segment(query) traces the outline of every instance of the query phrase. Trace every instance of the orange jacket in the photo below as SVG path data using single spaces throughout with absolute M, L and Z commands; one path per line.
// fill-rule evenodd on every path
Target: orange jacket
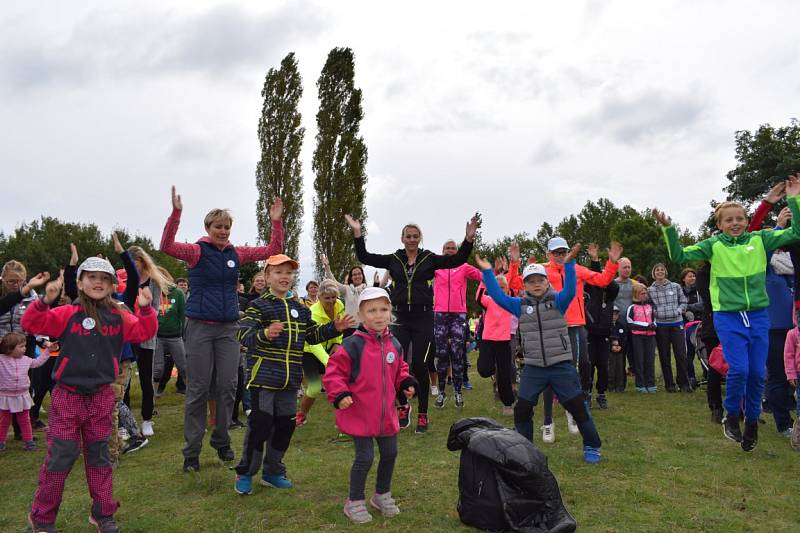
M 584 283 L 603 288 L 607 286 L 615 278 L 618 268 L 618 263 L 608 260 L 602 272 L 595 272 L 581 265 L 576 265 L 577 284 L 576 295 L 567 310 L 565 317 L 568 326 L 585 326 L 586 322 L 584 307 Z M 564 266 L 551 260 L 545 267 L 550 284 L 555 292 L 563 289 Z

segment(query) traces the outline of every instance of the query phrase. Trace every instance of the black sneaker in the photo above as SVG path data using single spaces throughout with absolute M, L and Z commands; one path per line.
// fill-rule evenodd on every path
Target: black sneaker
M 217 449 L 217 454 L 220 461 L 225 465 L 226 465 L 234 461 L 235 455 L 232 449 L 228 446 L 225 446 Z
M 713 424 L 717 424 L 718 425 L 722 423 L 723 417 L 723 412 L 722 408 L 713 408 L 711 411 L 711 420 Z
M 745 452 L 749 452 L 755 449 L 758 441 L 758 422 L 753 422 L 745 421 L 744 430 L 741 442 L 741 447 Z
M 133 436 L 128 439 L 127 444 L 125 448 L 122 453 L 125 454 L 132 453 L 146 446 L 149 442 L 148 438 L 137 436 Z
M 188 457 L 184 459 L 183 472 L 199 472 L 200 468 L 199 458 L 195 457 Z
M 608 402 L 605 394 L 598 394 L 597 399 L 596 398 L 599 409 L 608 409 Z
M 742 434 L 741 432 L 738 418 L 728 414 L 725 418 L 723 422 L 723 432 L 725 437 L 735 442 L 742 443 Z

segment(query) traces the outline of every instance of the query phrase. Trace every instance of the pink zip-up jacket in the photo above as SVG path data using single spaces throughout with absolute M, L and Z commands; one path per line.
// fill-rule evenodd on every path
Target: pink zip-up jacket
M 787 380 L 796 380 L 800 371 L 800 346 L 798 346 L 798 339 L 799 335 L 798 328 L 794 327 L 788 332 L 785 343 L 784 350 L 784 363 Z
M 388 328 L 380 334 L 367 331 L 361 327 L 343 342 L 330 357 L 322 381 L 328 399 L 337 409 L 335 413 L 337 427 L 341 432 L 351 436 L 372 437 L 396 435 L 399 431 L 399 422 L 395 401 L 397 392 L 418 384 L 410 374 L 398 342 L 394 341 Z M 348 396 L 352 397 L 353 403 L 348 409 L 338 409 L 339 402 Z
M 42 350 L 41 354 L 35 359 L 24 356 L 20 358 L 11 357 L 10 355 L 0 354 L 0 396 L 19 396 L 27 393 L 30 387 L 30 383 L 28 372 L 29 368 L 36 368 L 45 364 L 50 356 L 49 350 Z
M 483 320 L 483 329 L 481 337 L 482 340 L 497 341 L 509 341 L 511 336 L 512 314 L 505 310 L 492 299 L 486 292 L 485 286 L 481 283 L 476 296 L 479 302 L 485 309 Z
M 467 280 L 471 280 L 480 282 L 482 278 L 480 270 L 473 266 L 466 263 L 458 267 L 451 269 L 441 269 L 435 271 L 434 284 L 434 312 L 447 313 L 467 313 L 466 299 Z

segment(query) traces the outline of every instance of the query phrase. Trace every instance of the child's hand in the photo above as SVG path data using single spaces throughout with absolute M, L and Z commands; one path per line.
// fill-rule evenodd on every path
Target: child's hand
M 415 386 L 411 386 L 403 390 L 404 394 L 406 398 L 410 399 L 414 396 L 415 392 Z
M 71 254 L 69 264 L 71 266 L 76 266 L 78 263 L 79 258 L 77 248 L 75 244 L 74 243 L 70 243 L 70 252 Z
M 500 273 L 504 273 L 508 271 L 508 263 L 506 257 L 500 256 L 495 259 L 495 263 L 494 267 L 496 272 Z
M 355 219 L 349 214 L 345 214 L 345 219 L 348 225 L 353 233 L 354 237 L 359 238 L 361 235 L 361 224 L 359 220 Z
M 353 327 L 354 329 L 357 324 L 356 320 L 352 316 L 348 315 L 344 315 L 334 320 L 334 325 L 338 332 L 342 332 Z
M 477 217 L 473 216 L 466 224 L 465 237 L 468 242 L 473 242 L 478 228 L 480 227 L 480 223 Z
M 153 298 L 151 291 L 149 287 L 140 288 L 138 297 L 137 302 L 140 308 L 145 308 L 151 305 Z
M 348 408 L 353 404 L 353 400 L 352 396 L 347 396 L 338 402 L 338 408 L 342 410 Z
M 55 280 L 48 283 L 45 290 L 45 295 L 44 299 L 47 304 L 52 304 L 59 298 L 63 284 L 63 273 Z M 48 280 L 49 278 L 49 274 L 47 274 Z
M 784 207 L 779 214 L 777 220 L 777 225 L 782 228 L 787 228 L 790 221 L 792 217 L 791 211 L 788 207 Z
M 284 208 L 282 200 L 280 197 L 275 197 L 273 203 L 269 209 L 269 214 L 270 220 L 275 221 L 281 220 L 282 214 Z
M 589 256 L 591 261 L 595 262 L 599 261 L 599 246 L 595 243 L 590 243 L 587 247 L 586 251 Z
M 570 251 L 565 258 L 564 261 L 565 264 L 571 261 L 575 260 L 582 247 L 581 243 L 576 243 L 571 249 Z
M 120 242 L 116 232 L 112 232 L 112 239 L 115 251 L 118 254 L 122 254 L 124 251 L 124 249 Z
M 22 287 L 21 292 L 24 295 L 28 295 L 32 289 L 35 289 L 45 285 L 50 278 L 50 273 L 48 272 L 39 273 L 32 278 Z
M 620 259 L 624 250 L 623 246 L 617 241 L 612 241 L 610 246 L 607 251 L 610 260 L 615 263 Z
M 174 185 L 173 185 L 171 190 L 172 192 L 172 203 L 173 209 L 180 211 L 182 211 L 182 205 L 181 196 L 176 193 L 176 189 Z
M 482 270 L 491 269 L 492 265 L 485 259 L 476 254 L 475 257 L 475 263 L 481 271 Z
M 284 327 L 283 323 L 279 322 L 272 322 L 269 327 L 265 328 L 265 334 L 268 339 L 271 340 L 275 339 L 283 331 Z
M 781 181 L 772 187 L 767 193 L 765 197 L 765 200 L 773 205 L 780 201 L 785 195 L 786 181 Z
M 785 190 L 787 196 L 794 196 L 800 194 L 800 172 L 795 175 L 791 175 L 787 178 L 786 183 Z
M 666 216 L 666 214 L 654 208 L 652 211 L 652 213 L 657 222 L 663 226 L 669 226 L 672 224 L 670 218 Z

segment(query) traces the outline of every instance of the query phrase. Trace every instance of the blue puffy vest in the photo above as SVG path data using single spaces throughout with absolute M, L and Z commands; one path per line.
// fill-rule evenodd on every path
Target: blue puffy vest
M 195 267 L 190 269 L 188 274 L 190 290 L 185 313 L 187 317 L 194 319 L 218 322 L 236 322 L 239 318 L 239 305 L 237 291 L 238 285 L 240 260 L 234 247 L 230 245 L 221 251 L 210 242 L 198 241 L 201 251 L 200 258 Z

